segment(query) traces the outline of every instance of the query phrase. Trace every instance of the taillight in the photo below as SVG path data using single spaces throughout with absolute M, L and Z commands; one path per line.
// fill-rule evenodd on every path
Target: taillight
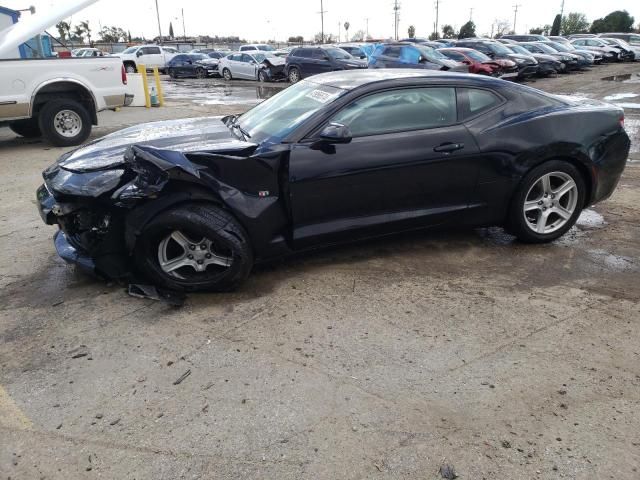
M 619 120 L 620 127 L 623 128 L 624 128 L 624 115 L 622 115 Z
M 121 77 L 123 85 L 127 85 L 127 74 L 124 65 L 122 65 L 121 68 Z

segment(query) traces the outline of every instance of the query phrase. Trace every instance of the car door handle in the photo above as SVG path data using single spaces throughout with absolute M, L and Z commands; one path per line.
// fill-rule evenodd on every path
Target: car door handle
M 444 143 L 438 146 L 433 148 L 434 153 L 435 152 L 439 152 L 450 153 L 464 148 L 464 144 L 462 143 L 452 143 L 448 142 L 450 143 Z

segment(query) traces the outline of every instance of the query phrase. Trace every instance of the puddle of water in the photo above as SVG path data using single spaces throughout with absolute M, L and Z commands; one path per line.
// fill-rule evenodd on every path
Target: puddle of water
M 587 252 L 592 259 L 596 262 L 603 265 L 606 269 L 618 271 L 631 270 L 636 268 L 635 262 L 632 258 L 613 254 L 604 250 L 595 249 L 597 250 L 590 250 Z
M 640 83 L 640 74 L 620 74 L 622 75 L 617 75 L 605 77 L 602 78 L 603 81 L 611 81 L 627 83 Z
M 615 94 L 604 97 L 604 100 L 611 101 L 619 100 L 629 98 L 634 98 L 640 96 L 639 94 L 631 93 L 617 93 L 619 94 Z
M 163 82 L 164 95 L 166 99 L 188 101 L 201 105 L 234 105 L 238 104 L 251 105 L 257 104 L 281 91 L 281 88 L 271 86 L 257 85 L 254 83 L 247 82 L 246 86 L 206 80 L 196 81 L 172 80 L 167 80 Z
M 631 139 L 631 152 L 640 152 L 640 119 L 626 117 L 625 120 L 625 129 L 628 135 Z
M 590 228 L 600 228 L 606 225 L 606 223 L 602 215 L 594 210 L 590 209 L 584 209 L 581 213 L 576 223 L 577 227 Z

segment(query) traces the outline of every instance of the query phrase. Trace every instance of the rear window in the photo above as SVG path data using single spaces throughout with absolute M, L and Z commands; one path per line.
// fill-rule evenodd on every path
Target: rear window
M 468 103 L 468 108 L 466 113 L 465 111 L 465 118 L 471 117 L 493 108 L 501 103 L 501 99 L 491 92 L 486 90 L 474 89 L 465 89 L 467 93 Z

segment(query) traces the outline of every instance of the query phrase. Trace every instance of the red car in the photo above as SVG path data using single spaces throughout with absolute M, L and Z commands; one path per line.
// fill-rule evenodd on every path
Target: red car
M 440 49 L 438 51 L 453 60 L 469 65 L 469 72 L 474 73 L 507 78 L 513 76 L 517 76 L 518 70 L 516 63 L 510 60 L 502 59 L 493 59 L 486 55 L 476 50 L 468 48 L 449 47 Z

